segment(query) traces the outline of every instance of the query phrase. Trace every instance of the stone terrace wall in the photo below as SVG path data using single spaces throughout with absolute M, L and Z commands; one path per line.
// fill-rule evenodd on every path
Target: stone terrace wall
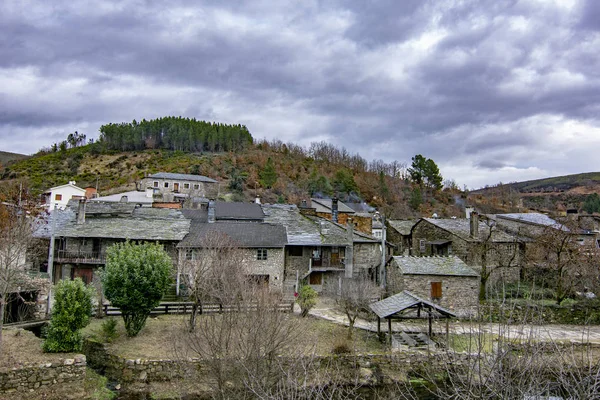
M 0 371 L 0 394 L 8 394 L 17 392 L 21 393 L 31 391 L 35 392 L 36 389 L 53 385 L 60 385 L 69 382 L 78 382 L 83 387 L 86 374 L 86 357 L 82 355 L 78 355 L 73 359 L 67 359 L 60 362 L 26 366 Z

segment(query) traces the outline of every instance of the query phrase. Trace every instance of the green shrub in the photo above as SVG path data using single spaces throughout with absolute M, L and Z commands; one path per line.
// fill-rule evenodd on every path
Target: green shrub
M 111 318 L 104 321 L 101 326 L 102 334 L 104 341 L 110 343 L 115 339 L 117 338 L 118 334 L 116 329 L 117 327 L 117 320 L 113 318 Z
M 298 303 L 301 309 L 301 316 L 306 317 L 311 309 L 316 305 L 317 301 L 318 294 L 311 286 L 305 285 L 300 288 L 296 302 Z
M 171 281 L 172 265 L 172 259 L 166 252 L 161 245 L 152 243 L 135 244 L 128 242 L 116 244 L 108 248 L 106 254 L 106 266 L 101 276 L 106 298 L 110 301 L 113 306 L 120 308 L 128 337 L 136 336 L 143 327 L 151 310 L 158 306 Z
M 72 281 L 66 280 L 61 281 L 56 285 L 54 298 L 55 300 L 50 323 L 47 330 L 47 336 L 43 345 L 44 352 L 66 352 L 81 351 L 82 339 L 80 330 L 85 327 L 89 323 L 92 310 L 92 290 L 86 286 L 79 277 Z

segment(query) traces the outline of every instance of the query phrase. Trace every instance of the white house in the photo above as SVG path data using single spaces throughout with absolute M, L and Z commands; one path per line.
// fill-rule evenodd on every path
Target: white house
M 67 184 L 51 188 L 43 194 L 44 198 L 44 206 L 49 209 L 53 209 L 56 203 L 58 209 L 63 209 L 66 207 L 69 200 L 72 199 L 86 198 L 86 190 L 75 186 L 76 181 L 69 181 L 69 183 Z

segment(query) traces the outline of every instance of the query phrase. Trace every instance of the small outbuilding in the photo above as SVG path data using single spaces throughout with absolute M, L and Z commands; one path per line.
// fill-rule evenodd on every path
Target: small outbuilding
M 406 290 L 420 297 L 449 310 L 459 316 L 469 316 L 475 313 L 478 306 L 480 278 L 479 274 L 472 269 L 456 256 L 443 257 L 439 256 L 428 257 L 396 256 L 391 258 L 388 267 L 388 289 L 392 294 Z

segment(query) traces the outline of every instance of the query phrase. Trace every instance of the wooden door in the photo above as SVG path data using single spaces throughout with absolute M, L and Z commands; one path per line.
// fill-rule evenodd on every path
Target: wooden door
M 93 278 L 93 269 L 91 268 L 79 268 L 79 267 L 74 269 L 73 277 L 74 279 L 78 277 L 82 279 L 85 284 L 89 284 L 92 282 Z
M 322 276 L 323 274 L 319 272 L 312 272 L 309 277 L 309 284 L 312 285 L 322 285 Z

